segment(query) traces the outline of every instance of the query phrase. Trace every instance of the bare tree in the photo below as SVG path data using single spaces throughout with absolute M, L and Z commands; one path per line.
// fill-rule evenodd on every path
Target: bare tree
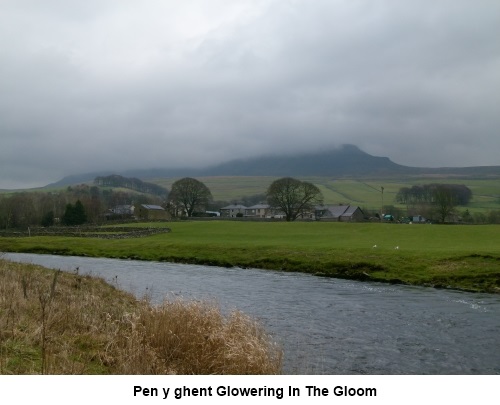
M 293 221 L 299 217 L 304 212 L 313 210 L 315 205 L 322 204 L 323 197 L 319 189 L 314 184 L 288 177 L 274 181 L 269 187 L 266 194 L 268 203 L 272 208 L 283 212 L 287 221 Z
M 438 216 L 441 222 L 445 222 L 450 215 L 454 213 L 456 204 L 457 204 L 457 199 L 452 189 L 446 185 L 439 185 L 434 188 L 433 193 L 433 201 L 435 208 L 436 213 Z
M 196 210 L 205 210 L 207 206 L 212 199 L 211 193 L 208 187 L 203 183 L 193 178 L 186 177 L 173 183 L 169 196 L 169 206 L 174 207 L 177 212 L 179 208 L 190 218 Z

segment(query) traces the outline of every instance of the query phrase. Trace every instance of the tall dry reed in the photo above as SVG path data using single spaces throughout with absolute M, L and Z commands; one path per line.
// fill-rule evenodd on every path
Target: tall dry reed
M 202 302 L 165 301 L 161 306 L 154 306 L 145 300 L 138 300 L 131 295 L 115 288 L 101 279 L 74 273 L 56 272 L 36 266 L 0 260 L 0 374 L 259 374 L 275 374 L 281 371 L 282 351 L 256 321 L 239 312 L 224 316 L 217 304 Z

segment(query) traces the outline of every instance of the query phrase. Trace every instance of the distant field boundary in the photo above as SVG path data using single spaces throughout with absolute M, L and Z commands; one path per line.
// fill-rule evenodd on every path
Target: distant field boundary
M 45 228 L 41 227 L 29 228 L 25 231 L 4 231 L 0 232 L 0 236 L 9 237 L 51 236 L 95 238 L 108 239 L 123 239 L 144 237 L 157 234 L 167 233 L 171 232 L 171 229 L 166 227 L 156 228 L 119 227 L 82 226 L 80 227 L 51 227 Z

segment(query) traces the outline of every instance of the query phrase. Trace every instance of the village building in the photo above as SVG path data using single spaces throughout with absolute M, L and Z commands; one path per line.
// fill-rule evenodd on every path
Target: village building
M 365 220 L 365 215 L 359 206 L 351 205 L 333 205 L 331 206 L 316 206 L 313 212 L 302 212 L 298 218 L 303 219 L 310 219 L 346 222 L 357 222 Z M 229 218 L 244 217 L 249 219 L 254 218 L 283 218 L 286 216 L 282 212 L 273 210 L 270 205 L 262 203 L 249 207 L 239 204 L 234 204 L 226 206 L 220 209 L 220 216 L 224 218 Z
M 170 214 L 162 207 L 157 205 L 141 204 L 135 207 L 135 215 L 137 219 L 144 220 L 166 220 L 170 219 Z
M 132 218 L 134 214 L 135 208 L 133 205 L 118 205 L 114 207 L 109 209 L 108 209 L 106 213 L 104 213 L 104 218 L 107 220 L 114 220 L 127 219 Z
M 325 220 L 345 222 L 349 222 L 362 221 L 365 219 L 365 215 L 359 206 L 349 205 L 339 205 L 337 206 L 320 206 L 316 207 L 315 211 L 315 215 L 316 219 L 321 220 Z
M 271 212 L 270 205 L 266 204 L 257 204 L 252 206 L 245 209 L 244 217 L 259 218 L 270 218 L 271 216 Z
M 220 209 L 221 218 L 222 217 L 227 217 L 231 218 L 239 216 L 243 216 L 245 215 L 245 211 L 247 208 L 246 206 L 239 204 L 234 204 L 227 206 Z M 242 215 L 237 215 L 240 214 Z
M 133 215 L 136 208 L 132 205 L 118 205 L 108 210 L 113 214 L 118 215 Z

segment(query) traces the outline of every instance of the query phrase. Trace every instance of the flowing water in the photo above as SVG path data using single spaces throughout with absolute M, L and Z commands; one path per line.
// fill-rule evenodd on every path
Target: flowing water
M 224 310 L 238 309 L 260 320 L 266 328 L 283 347 L 285 352 L 284 372 L 292 374 L 500 374 L 500 295 L 466 293 L 457 291 L 322 278 L 309 275 L 252 269 L 226 268 L 124 260 L 9 253 L 5 255 L 9 260 L 28 262 L 69 271 L 79 268 L 79 273 L 100 276 L 141 297 L 147 295 L 157 304 L 165 298 L 216 300 Z

